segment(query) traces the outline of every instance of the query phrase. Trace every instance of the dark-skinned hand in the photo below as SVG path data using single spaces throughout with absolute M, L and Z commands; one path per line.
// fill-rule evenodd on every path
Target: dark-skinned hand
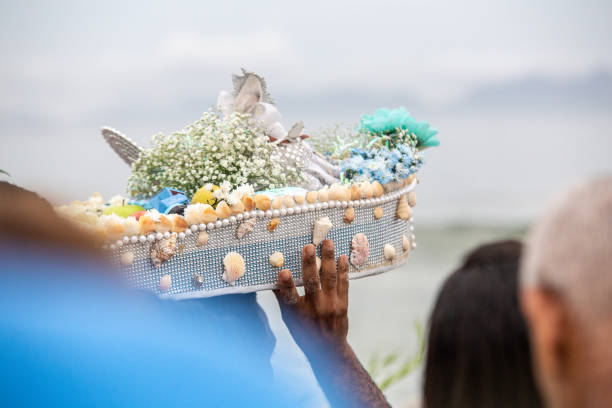
M 275 291 L 284 321 L 296 342 L 308 359 L 318 381 L 332 407 L 389 407 L 384 396 L 357 358 L 347 341 L 348 325 L 348 259 L 346 255 L 340 256 L 336 264 L 333 241 L 327 240 L 322 242 L 321 257 L 321 270 L 320 275 L 316 264 L 315 247 L 311 244 L 304 246 L 302 254 L 302 272 L 305 291 L 304 296 L 299 296 L 290 271 L 286 269 L 280 271 L 278 281 L 279 289 Z
M 302 273 L 305 292 L 304 296 L 299 296 L 290 271 L 286 269 L 280 271 L 278 281 L 279 289 L 275 291 L 279 302 L 283 320 L 297 343 L 306 354 L 314 347 L 337 348 L 340 352 L 346 345 L 346 339 L 348 331 L 348 319 L 347 315 L 348 299 L 348 259 L 346 255 L 340 256 L 336 264 L 333 241 L 326 240 L 322 242 L 321 255 L 321 269 L 320 276 L 317 268 L 315 247 L 311 244 L 304 246 L 302 253 Z

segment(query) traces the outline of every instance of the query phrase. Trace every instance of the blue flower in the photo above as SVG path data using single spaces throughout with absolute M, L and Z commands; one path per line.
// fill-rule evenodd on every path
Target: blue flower
M 387 135 L 396 133 L 398 129 L 406 130 L 410 133 L 415 135 L 417 139 L 417 146 L 421 149 L 439 145 L 439 140 L 435 137 L 439 131 L 430 127 L 428 123 L 424 121 L 417 121 L 407 112 L 405 108 L 401 107 L 393 110 L 385 109 L 379 109 L 375 111 L 373 115 L 363 115 L 359 126 L 360 130 L 375 134 Z
M 391 149 L 384 147 L 380 149 L 353 149 L 350 151 L 351 157 L 344 160 L 341 164 L 342 172 L 345 179 L 358 181 L 365 180 L 371 181 L 376 180 L 384 184 L 396 180 L 404 179 L 414 172 L 421 166 L 423 162 L 421 153 L 414 153 L 412 148 L 408 145 L 400 144 L 395 148 Z

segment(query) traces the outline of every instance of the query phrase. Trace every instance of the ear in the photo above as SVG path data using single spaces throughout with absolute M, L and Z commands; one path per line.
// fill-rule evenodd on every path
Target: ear
M 539 288 L 527 288 L 521 290 L 520 299 L 523 312 L 526 318 L 530 334 L 533 359 L 541 381 L 548 384 L 541 384 L 548 388 L 561 379 L 567 376 L 568 363 L 569 329 L 569 317 L 566 303 L 556 292 Z

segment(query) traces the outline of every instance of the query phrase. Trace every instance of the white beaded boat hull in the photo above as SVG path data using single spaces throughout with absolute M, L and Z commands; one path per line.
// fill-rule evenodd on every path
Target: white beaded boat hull
M 356 279 L 385 272 L 405 263 L 414 245 L 412 219 L 406 220 L 397 217 L 398 199 L 415 188 L 415 181 L 408 186 L 374 199 L 345 202 L 324 203 L 319 209 L 302 206 L 291 214 L 281 216 L 279 225 L 272 233 L 266 228 L 271 217 L 263 213 L 249 215 L 256 218 L 254 230 L 241 239 L 236 238 L 236 229 L 239 224 L 209 227 L 201 225 L 177 241 L 177 252 L 158 268 L 153 265 L 150 255 L 152 242 L 130 242 L 112 251 L 113 259 L 119 266 L 129 284 L 138 288 L 149 290 L 164 298 L 183 299 L 252 292 L 277 288 L 278 271 L 285 268 L 290 269 L 297 285 L 302 286 L 301 259 L 302 247 L 312 242 L 312 232 L 315 221 L 322 217 L 329 217 L 333 225 L 326 238 L 334 240 L 337 256 L 343 254 L 350 255 L 352 237 L 359 232 L 365 234 L 369 242 L 370 252 L 366 262 L 358 267 L 350 265 L 349 278 Z M 223 280 L 223 259 L 228 252 L 237 252 L 244 258 L 246 266 L 244 275 L 231 284 Z M 269 262 L 269 255 L 279 250 L 284 256 L 284 264 L 281 268 L 272 266 Z M 354 207 L 355 217 L 351 224 L 343 221 L 345 209 L 350 206 Z M 389 261 L 383 254 L 385 243 L 395 247 L 395 257 Z M 197 241 L 200 230 L 205 230 L 209 237 L 206 245 L 198 246 Z M 160 289 L 160 280 L 169 274 L 171 282 L 168 288 Z M 384 213 L 379 220 L 374 217 L 375 207 L 381 207 Z M 133 262 L 127 266 L 121 264 L 121 257 L 131 259 L 133 254 Z M 202 275 L 203 283 L 194 283 L 195 274 Z M 404 235 L 410 243 L 409 248 L 404 248 Z M 317 250 L 320 257 L 320 244 Z

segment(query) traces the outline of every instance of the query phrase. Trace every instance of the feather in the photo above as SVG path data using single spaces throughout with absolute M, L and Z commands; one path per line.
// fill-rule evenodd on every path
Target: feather
M 103 127 L 101 131 L 104 138 L 113 150 L 130 166 L 138 159 L 143 149 L 137 145 L 123 134 L 109 127 Z

